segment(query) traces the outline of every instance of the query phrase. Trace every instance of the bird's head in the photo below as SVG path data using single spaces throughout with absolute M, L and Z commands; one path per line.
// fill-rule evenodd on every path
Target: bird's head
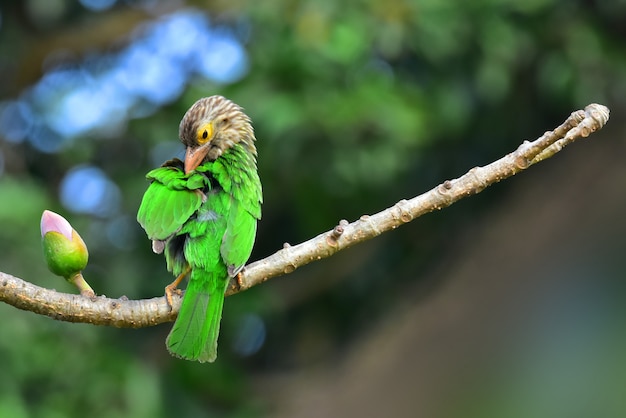
M 237 104 L 221 96 L 217 95 L 200 99 L 186 112 L 180 124 L 179 131 L 180 139 L 186 147 L 186 154 L 184 164 L 185 173 L 189 173 L 205 161 L 214 161 L 236 144 L 241 143 L 247 151 L 256 157 L 255 138 L 250 119 Z

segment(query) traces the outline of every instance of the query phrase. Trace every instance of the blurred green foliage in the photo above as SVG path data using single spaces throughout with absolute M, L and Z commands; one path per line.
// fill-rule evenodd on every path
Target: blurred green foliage
M 71 286 L 48 273 L 40 250 L 39 219 L 44 208 L 63 214 L 81 234 L 90 249 L 90 263 L 84 275 L 97 292 L 112 297 L 144 298 L 160 295 L 170 279 L 161 256 L 154 255 L 134 217 L 146 184 L 143 175 L 155 165 L 150 155 L 159 143 L 176 140 L 179 120 L 189 106 L 202 95 L 221 94 L 244 106 L 253 120 L 258 140 L 260 174 L 264 185 L 265 204 L 252 261 L 273 253 L 285 242 L 298 243 L 332 227 L 342 218 L 351 220 L 382 209 L 512 150 L 522 139 L 532 138 L 561 122 L 571 111 L 594 101 L 623 107 L 626 94 L 625 1 L 485 0 L 470 2 L 439 0 L 281 1 L 267 2 L 189 2 L 205 11 L 216 25 L 247 28 L 242 36 L 249 59 L 249 73 L 236 84 L 222 85 L 196 78 L 179 99 L 148 117 L 130 120 L 126 130 L 108 138 L 80 137 L 56 154 L 45 154 L 24 143 L 0 142 L 3 162 L 0 180 L 0 270 L 41 285 L 71 293 Z M 443 253 L 455 228 L 471 221 L 476 209 L 489 205 L 498 193 L 481 198 L 396 231 L 367 244 L 226 300 L 218 363 L 207 367 L 170 358 L 163 345 L 168 326 L 142 330 L 121 330 L 55 322 L 0 304 L 0 369 L 0 417 L 91 417 L 262 416 L 272 409 L 268 402 L 247 390 L 256 371 L 287 371 L 333 358 L 402 296 L 402 283 L 414 283 Z M 32 82 L 23 74 L 39 74 L 44 63 L 27 56 L 37 48 L 63 49 L 67 34 L 78 34 L 77 60 L 118 47 L 135 26 L 119 28 L 119 37 L 80 36 L 94 21 L 121 22 L 131 6 L 122 2 L 109 11 L 96 13 L 64 0 L 64 13 L 47 18 L 32 13 L 37 1 L 0 3 L 0 69 L 3 73 L 3 100 L 15 97 Z M 122 211 L 113 219 L 72 214 L 59 205 L 59 182 L 70 169 L 86 162 L 99 167 L 120 187 Z M 267 335 L 261 350 L 249 357 L 240 354 L 232 347 L 241 336 L 242 321 L 251 313 L 262 318 Z M 141 22 L 167 10 L 163 1 L 144 6 Z

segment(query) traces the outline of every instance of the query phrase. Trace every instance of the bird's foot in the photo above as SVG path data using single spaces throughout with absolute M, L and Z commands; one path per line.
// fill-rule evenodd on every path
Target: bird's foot
M 174 293 L 180 296 L 183 292 L 179 289 L 177 287 L 184 278 L 190 271 L 192 269 L 188 268 L 180 274 L 174 281 L 165 287 L 164 292 L 165 290 L 165 295 L 167 302 L 170 307 L 170 312 L 173 308 L 173 295 Z
M 238 286 L 238 290 L 240 290 L 242 287 L 242 274 L 240 271 L 235 277 L 236 282 Z
M 171 284 L 165 287 L 165 294 L 166 300 L 170 308 L 170 312 L 173 308 L 173 294 L 180 296 L 183 292 L 175 286 L 177 285 L 172 286 L 172 284 Z

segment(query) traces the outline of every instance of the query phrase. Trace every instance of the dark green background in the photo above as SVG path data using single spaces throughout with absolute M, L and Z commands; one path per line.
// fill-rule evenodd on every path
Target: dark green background
M 626 174 L 623 114 L 626 92 L 626 1 L 488 0 L 465 2 L 448 0 L 211 2 L 121 2 L 99 13 L 68 0 L 0 2 L 0 101 L 17 100 L 50 69 L 50 57 L 64 50 L 63 65 L 78 66 L 136 43 L 143 28 L 187 6 L 209 17 L 212 27 L 232 30 L 247 52 L 247 71 L 234 83 L 220 83 L 196 76 L 189 79 L 182 94 L 144 117 L 135 117 L 113 134 L 88 132 L 68 140 L 54 152 L 42 152 L 27 141 L 0 141 L 0 270 L 45 287 L 72 293 L 71 286 L 47 272 L 40 245 L 39 220 L 44 208 L 66 215 L 90 248 L 90 263 L 84 274 L 98 294 L 136 299 L 159 296 L 171 278 L 134 219 L 157 144 L 176 139 L 179 120 L 196 98 L 220 93 L 243 105 L 255 124 L 265 201 L 252 261 L 330 229 L 341 219 L 353 220 L 418 194 L 515 149 L 524 139 L 533 139 L 562 122 L 571 112 L 595 101 L 610 106 L 612 113 L 608 128 L 529 171 L 367 243 L 226 300 L 217 364 L 203 365 L 173 359 L 164 348 L 168 325 L 134 331 L 60 322 L 0 305 L 0 417 L 202 417 L 296 417 L 339 416 L 520 417 L 625 416 L 626 332 L 624 273 Z M 85 163 L 98 168 L 120 189 L 118 211 L 100 216 L 76 213 L 60 204 L 59 187 L 67 172 Z M 236 346 L 264 337 L 260 350 L 245 356 Z

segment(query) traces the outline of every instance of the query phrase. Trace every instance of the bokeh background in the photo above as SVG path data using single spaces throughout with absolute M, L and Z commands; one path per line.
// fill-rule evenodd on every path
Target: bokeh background
M 74 289 L 47 271 L 41 252 L 39 220 L 44 208 L 66 215 L 88 244 L 91 261 L 84 275 L 99 294 L 137 299 L 160 295 L 171 279 L 160 256 L 155 255 L 134 217 L 146 184 L 143 174 L 167 159 L 183 154 L 177 139 L 178 124 L 186 109 L 199 97 L 222 93 L 244 107 L 255 123 L 265 202 L 252 261 L 271 254 L 287 242 L 296 244 L 333 227 L 339 221 L 373 213 L 495 159 L 561 123 L 572 111 L 596 101 L 612 108 L 607 128 L 525 173 L 371 241 L 226 299 L 218 362 L 207 366 L 170 358 L 163 346 L 169 325 L 133 330 L 64 323 L 0 305 L 0 417 L 322 417 L 557 417 L 626 415 L 626 299 L 625 289 L 626 175 L 624 129 L 626 90 L 626 1 L 622 0 L 412 0 L 191 1 L 127 0 L 4 0 L 0 2 L 0 270 L 45 287 L 70 292 Z

